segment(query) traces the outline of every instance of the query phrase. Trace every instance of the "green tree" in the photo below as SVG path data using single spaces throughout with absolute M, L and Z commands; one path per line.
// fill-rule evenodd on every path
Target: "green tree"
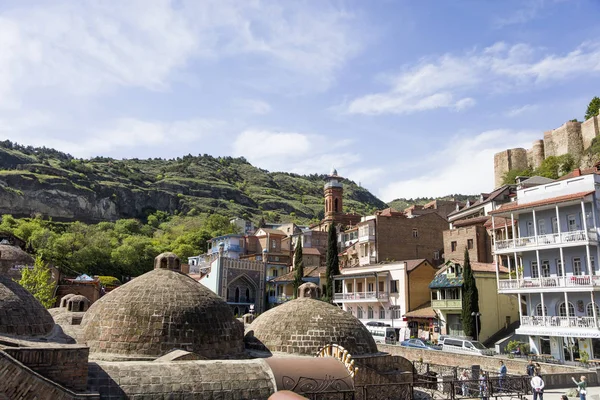
M 294 255 L 294 271 L 295 271 L 293 284 L 294 286 L 294 293 L 296 297 L 298 294 L 298 287 L 303 283 L 304 271 L 303 262 L 302 241 L 302 237 L 300 236 L 297 241 L 295 250 Z
M 598 116 L 599 115 L 600 107 L 600 98 L 596 97 L 594 97 L 590 102 L 587 108 L 586 113 L 584 119 L 587 120 L 590 118 L 594 116 Z
M 463 267 L 463 284 L 462 291 L 463 295 L 462 300 L 462 320 L 463 330 L 466 336 L 477 337 L 478 339 L 479 332 L 476 332 L 476 325 L 481 330 L 481 325 L 479 321 L 475 322 L 475 317 L 471 314 L 479 312 L 479 306 L 478 291 L 470 263 L 468 250 L 465 247 L 465 251 Z
M 520 176 L 524 176 L 529 177 L 533 176 L 534 172 L 530 169 L 528 168 L 523 170 L 517 169 L 512 169 L 506 172 L 503 176 L 503 184 L 515 184 L 516 178 Z
M 329 227 L 328 236 L 328 243 L 326 257 L 326 293 L 324 293 L 324 299 L 329 302 L 333 301 L 334 287 L 333 276 L 340 274 L 339 265 L 337 241 L 337 235 L 335 226 L 332 223 Z
M 46 308 L 50 308 L 54 305 L 55 301 L 54 293 L 55 285 L 51 278 L 51 271 L 44 263 L 39 255 L 35 260 L 34 269 L 23 268 L 22 275 L 18 283 L 27 290 Z

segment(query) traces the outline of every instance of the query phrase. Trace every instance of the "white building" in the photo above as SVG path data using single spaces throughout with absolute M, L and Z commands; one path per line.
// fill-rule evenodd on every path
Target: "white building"
M 600 336 L 597 292 L 600 288 L 600 272 L 596 263 L 600 256 L 598 242 L 598 201 L 600 178 L 596 173 L 518 189 L 516 199 L 493 212 L 494 249 L 496 266 L 503 265 L 509 269 L 509 276 L 505 279 L 498 279 L 498 292 L 518 295 L 521 325 L 516 333 L 529 336 L 532 352 L 550 354 L 561 360 L 578 358 L 582 351 L 586 351 L 591 359 L 600 357 Z

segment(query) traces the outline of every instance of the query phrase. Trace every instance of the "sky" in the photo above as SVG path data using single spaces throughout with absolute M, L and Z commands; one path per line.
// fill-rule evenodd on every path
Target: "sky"
M 575 118 L 582 120 L 589 100 L 600 93 L 600 0 L 455 0 L 451 1 L 371 0 L 281 0 L 192 0 L 64 1 L 0 0 L 0 138 L 27 145 L 53 147 L 77 157 L 172 158 L 185 155 L 242 156 L 260 168 L 304 174 L 328 173 L 334 166 L 341 175 L 361 184 L 383 200 L 488 192 L 493 189 L 493 154 L 507 148 L 528 147 L 545 132 Z

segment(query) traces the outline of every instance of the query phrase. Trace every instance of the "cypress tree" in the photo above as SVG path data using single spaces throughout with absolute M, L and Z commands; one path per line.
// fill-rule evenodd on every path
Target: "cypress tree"
M 326 257 L 326 293 L 324 293 L 325 301 L 332 302 L 334 295 L 333 276 L 340 274 L 339 265 L 337 241 L 337 236 L 335 227 L 332 223 L 329 227 L 328 236 L 328 243 Z
M 298 295 L 298 287 L 304 283 L 302 279 L 304 275 L 303 261 L 302 242 L 302 237 L 299 237 L 295 248 L 294 257 L 294 271 L 295 271 L 293 284 L 294 286 L 294 293 L 297 298 Z
M 476 317 L 472 316 L 472 312 L 479 313 L 478 296 L 478 291 L 470 263 L 468 250 L 465 248 L 463 268 L 462 307 L 462 320 L 463 330 L 466 336 L 470 336 L 474 338 L 478 338 L 479 332 L 476 332 L 476 327 L 481 331 L 481 326 L 480 321 L 475 322 Z

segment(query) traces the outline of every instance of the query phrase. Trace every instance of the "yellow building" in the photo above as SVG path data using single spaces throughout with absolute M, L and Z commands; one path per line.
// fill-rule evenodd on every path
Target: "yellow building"
M 518 319 L 518 310 L 517 299 L 513 296 L 498 294 L 497 289 L 496 272 L 494 264 L 473 262 L 471 265 L 479 296 L 479 307 L 481 326 L 478 340 L 483 342 Z M 462 317 L 462 289 L 463 285 L 462 266 L 456 262 L 449 262 L 438 271 L 429 285 L 431 292 L 431 306 L 437 315 L 439 322 L 439 334 L 446 334 L 456 336 L 463 336 Z M 500 275 L 506 277 L 508 272 L 506 268 L 500 267 Z

